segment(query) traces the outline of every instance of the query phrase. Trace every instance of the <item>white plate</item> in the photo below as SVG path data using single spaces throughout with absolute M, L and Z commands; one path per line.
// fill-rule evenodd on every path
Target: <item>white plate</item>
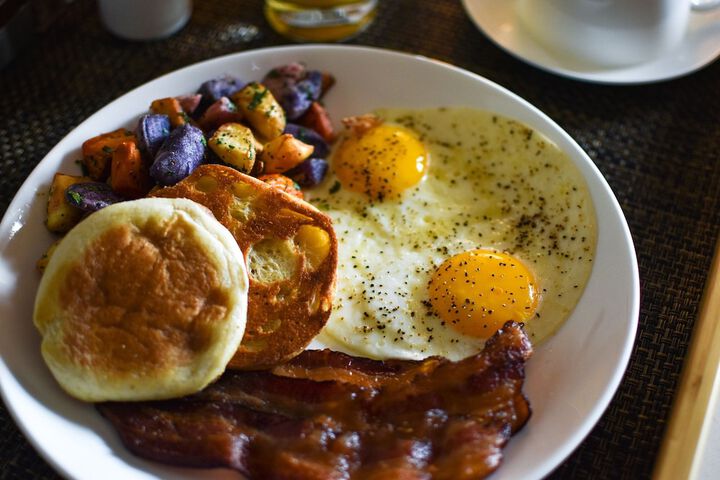
M 720 54 L 720 9 L 702 12 L 691 12 L 688 30 L 682 43 L 666 55 L 655 60 L 630 66 L 608 68 L 583 64 L 550 51 L 533 39 L 523 27 L 516 14 L 515 7 L 517 0 L 461 0 L 467 13 L 476 25 L 488 38 L 512 55 L 541 69 L 567 77 L 599 83 L 614 84 L 635 84 L 648 83 L 671 79 L 693 72 L 714 61 Z
M 528 366 L 526 390 L 534 412 L 527 426 L 508 444 L 505 461 L 493 479 L 539 478 L 550 472 L 580 443 L 605 410 L 623 375 L 634 340 L 639 308 L 639 284 L 636 258 L 628 228 L 614 195 L 593 162 L 559 126 L 532 105 L 494 83 L 466 71 L 430 59 L 376 49 L 323 45 L 284 47 L 250 51 L 203 62 L 163 76 L 115 100 L 74 129 L 42 161 L 20 189 L 0 224 L 0 297 L 0 384 L 5 402 L 23 432 L 43 456 L 65 476 L 82 479 L 111 478 L 238 478 L 226 470 L 204 471 L 166 467 L 134 457 L 124 449 L 110 425 L 91 406 L 71 399 L 58 388 L 39 355 L 40 339 L 31 322 L 33 301 L 39 277 L 33 265 L 53 239 L 44 226 L 46 193 L 55 171 L 76 172 L 80 144 L 89 137 L 124 125 L 130 127 L 153 99 L 194 91 L 202 81 L 228 72 L 256 80 L 272 67 L 296 60 L 305 61 L 309 67 L 331 71 L 338 79 L 325 101 L 334 119 L 380 107 L 424 107 L 462 105 L 486 109 L 523 121 L 545 134 L 571 156 L 585 176 L 596 208 L 599 234 L 595 266 L 586 289 L 574 313 L 554 338 L 537 349 Z

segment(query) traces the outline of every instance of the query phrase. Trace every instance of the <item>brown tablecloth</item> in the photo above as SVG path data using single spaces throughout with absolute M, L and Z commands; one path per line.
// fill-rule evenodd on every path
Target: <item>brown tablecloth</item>
M 638 254 L 641 275 L 642 301 L 638 336 L 626 375 L 608 410 L 581 446 L 552 474 L 552 478 L 649 478 L 667 421 L 720 225 L 720 61 L 684 78 L 645 86 L 602 86 L 561 78 L 524 64 L 499 49 L 473 26 L 457 1 L 382 0 L 378 19 L 367 31 L 348 43 L 378 46 L 435 57 L 483 75 L 522 96 L 552 117 L 590 154 L 615 192 L 628 220 Z M 3 212 L 30 171 L 61 138 L 92 113 L 129 90 L 160 75 L 204 59 L 252 48 L 290 43 L 270 30 L 261 13 L 261 1 L 197 0 L 191 21 L 181 32 L 167 40 L 151 42 L 128 42 L 111 37 L 99 22 L 94 1 L 80 0 L 67 6 L 58 19 L 22 55 L 0 73 L 0 205 Z M 53 478 L 58 477 L 25 440 L 4 408 L 0 405 L 0 478 Z M 247 43 L 241 22 L 256 25 L 260 35 Z

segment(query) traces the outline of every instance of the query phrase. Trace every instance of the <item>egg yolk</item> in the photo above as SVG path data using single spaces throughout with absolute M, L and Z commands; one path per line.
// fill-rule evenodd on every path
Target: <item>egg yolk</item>
M 359 135 L 353 135 L 345 139 L 338 149 L 333 160 L 335 172 L 343 187 L 356 192 L 364 193 L 377 200 L 396 196 L 422 179 L 427 169 L 428 154 L 424 145 L 413 131 L 397 125 L 381 124 Z
M 518 260 L 505 253 L 479 249 L 461 253 L 448 259 L 437 269 L 429 283 L 430 302 L 434 311 L 445 323 L 463 334 L 486 339 L 491 336 L 509 320 L 526 321 L 534 314 L 538 301 L 536 283 L 530 270 Z

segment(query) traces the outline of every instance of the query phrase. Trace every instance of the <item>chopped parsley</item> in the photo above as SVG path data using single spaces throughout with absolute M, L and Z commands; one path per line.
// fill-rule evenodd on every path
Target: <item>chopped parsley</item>
M 79 205 L 82 203 L 82 196 L 78 193 L 74 191 L 68 191 L 67 194 L 72 200 L 74 204 Z
M 254 88 L 255 90 L 252 97 L 251 101 L 248 106 L 249 111 L 255 110 L 261 103 L 264 97 L 267 95 L 268 91 L 267 89 L 261 89 L 258 84 L 254 84 Z

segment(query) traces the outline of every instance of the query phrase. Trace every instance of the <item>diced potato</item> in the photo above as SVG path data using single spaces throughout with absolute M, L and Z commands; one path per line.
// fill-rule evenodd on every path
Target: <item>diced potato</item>
M 112 155 L 116 147 L 125 141 L 135 141 L 135 136 L 133 132 L 125 129 L 119 129 L 112 132 L 102 134 L 85 141 L 82 146 L 82 152 L 83 156 L 82 163 L 91 179 L 98 181 L 103 181 L 107 179 L 110 173 Z
M 306 159 L 310 157 L 314 150 L 314 146 L 306 144 L 289 134 L 284 134 L 265 144 L 261 157 L 264 164 L 266 174 L 282 173 L 296 166 Z
M 151 187 L 151 183 L 148 165 L 144 163 L 141 154 L 139 150 L 134 142 L 125 142 L 118 146 L 115 150 L 112 157 L 112 164 L 110 180 L 110 186 L 114 192 L 123 197 L 131 199 L 136 199 L 145 196 Z
M 242 114 L 228 97 L 222 97 L 221 99 L 210 105 L 198 121 L 199 126 L 205 131 L 208 132 L 226 123 L 236 123 L 243 120 Z
M 53 232 L 62 233 L 69 231 L 73 226 L 79 222 L 83 214 L 81 210 L 68 203 L 65 196 L 66 189 L 71 185 L 75 184 L 92 182 L 93 180 L 88 177 L 65 175 L 66 174 L 56 173 L 50 188 L 47 206 L 47 217 L 46 224 L 48 229 Z
M 260 83 L 252 82 L 236 93 L 232 95 L 231 99 L 235 102 L 253 129 L 263 138 L 267 140 L 272 140 L 282 134 L 286 125 L 286 119 L 284 111 L 270 91 Z
M 166 98 L 154 100 L 151 104 L 150 108 L 154 113 L 167 115 L 169 117 L 172 127 L 177 127 L 188 123 L 189 118 L 182 108 L 181 104 L 177 98 L 170 97 Z
M 199 94 L 191 94 L 183 95 L 175 97 L 178 101 L 182 109 L 188 114 L 192 114 L 199 106 L 202 100 L 202 95 L 198 93 Z
M 242 124 L 234 123 L 226 123 L 218 128 L 208 142 L 208 146 L 225 162 L 230 165 L 245 173 L 249 173 L 252 169 L 257 156 L 258 143 L 250 129 Z
M 188 123 L 174 129 L 161 146 L 149 170 L 150 177 L 163 186 L 173 185 L 190 175 L 204 160 L 207 147 L 207 142 L 203 133 L 200 129 L 192 124 Z
M 52 256 L 60 243 L 62 239 L 62 237 L 51 244 L 47 250 L 42 256 L 36 263 L 36 268 L 42 273 L 43 273 Z
M 333 75 L 327 72 L 321 72 L 322 77 L 321 84 L 321 96 L 325 94 L 335 83 L 335 79 Z
M 313 102 L 310 107 L 302 117 L 298 121 L 299 124 L 315 131 L 328 143 L 332 143 L 335 137 L 333 127 L 326 109 L 319 102 Z

